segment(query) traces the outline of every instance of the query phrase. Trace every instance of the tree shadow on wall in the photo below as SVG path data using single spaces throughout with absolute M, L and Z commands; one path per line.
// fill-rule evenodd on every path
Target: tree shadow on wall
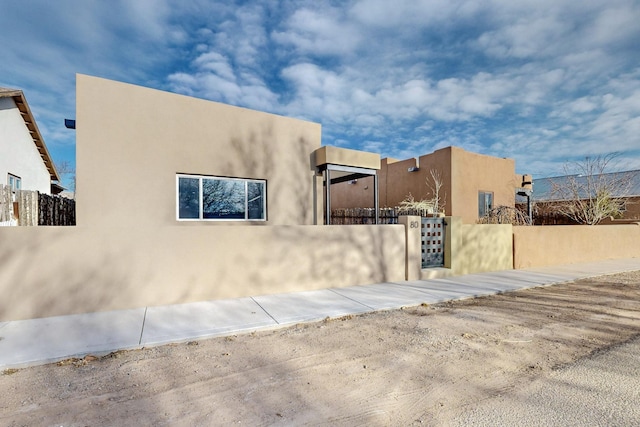
M 101 288 L 112 289 L 127 283 L 126 266 L 122 265 L 123 258 L 114 253 L 101 259 L 99 265 L 90 265 L 75 261 L 66 254 L 61 254 L 58 258 L 50 256 L 52 248 L 68 240 L 72 242 L 75 229 L 63 227 L 49 227 L 45 230 L 36 227 L 14 230 L 10 230 L 22 235 L 12 242 L 11 236 L 0 239 L 0 257 L 3 261 L 3 269 L 0 275 L 3 285 L 4 302 L 0 307 L 0 320 L 17 320 L 13 315 L 20 313 L 19 319 L 36 318 L 67 314 L 101 311 L 100 307 L 111 307 L 112 299 L 107 296 L 108 292 L 95 291 Z M 45 276 L 41 272 L 42 268 L 51 273 Z M 32 276 L 38 277 L 35 281 Z
M 462 225 L 462 230 L 457 232 L 464 233 L 460 243 L 457 253 L 451 255 L 457 259 L 462 261 L 457 263 L 464 265 L 464 269 L 456 272 L 456 274 L 466 274 L 507 269 L 513 268 L 513 253 L 511 225 L 479 224 L 472 225 Z
M 286 136 L 290 139 L 288 147 L 283 146 L 274 133 L 273 124 L 265 124 L 260 130 L 251 130 L 247 138 L 233 137 L 230 142 L 231 151 L 225 164 L 223 173 L 228 176 L 233 176 L 267 180 L 268 212 L 274 212 L 268 218 L 279 224 L 311 224 L 313 219 L 313 173 L 310 163 L 310 156 L 313 148 L 310 142 L 303 136 Z
M 254 278 L 259 285 L 261 293 L 275 293 L 269 286 L 277 289 L 285 282 L 289 290 L 299 291 L 315 289 L 320 289 L 386 282 L 390 280 L 403 280 L 405 255 L 404 250 L 404 230 L 395 226 L 350 225 L 345 226 L 275 227 L 273 236 L 278 245 L 278 267 L 272 271 L 286 272 L 286 277 L 273 277 L 268 269 L 258 270 Z M 255 261 L 274 265 L 273 254 Z

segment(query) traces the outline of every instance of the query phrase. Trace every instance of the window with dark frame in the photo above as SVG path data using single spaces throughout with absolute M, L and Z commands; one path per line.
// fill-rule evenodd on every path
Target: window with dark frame
M 493 207 L 493 192 L 479 191 L 478 196 L 478 218 L 482 218 L 488 214 Z
M 245 221 L 266 221 L 266 180 L 219 177 L 177 174 L 177 220 L 195 220 L 214 221 L 218 220 Z

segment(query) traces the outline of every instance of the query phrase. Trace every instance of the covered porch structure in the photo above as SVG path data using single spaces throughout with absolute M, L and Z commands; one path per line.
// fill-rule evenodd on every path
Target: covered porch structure
M 319 149 L 314 151 L 315 167 L 317 175 L 323 177 L 324 224 L 331 225 L 331 185 L 352 181 L 369 176 L 373 177 L 374 188 L 373 191 L 373 202 L 375 213 L 375 223 L 379 224 L 379 189 L 377 172 L 380 168 L 380 157 L 378 154 L 329 146 L 324 146 Z

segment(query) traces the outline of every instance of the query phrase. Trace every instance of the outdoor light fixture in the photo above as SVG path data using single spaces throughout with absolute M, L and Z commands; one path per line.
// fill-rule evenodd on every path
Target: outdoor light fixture
M 409 167 L 408 170 L 408 172 L 416 172 L 420 170 L 420 168 L 418 167 Z
M 354 179 L 349 182 L 351 184 L 355 184 L 357 183 L 357 179 Z
M 76 129 L 76 120 L 68 119 L 64 119 L 64 123 L 66 128 L 71 129 Z

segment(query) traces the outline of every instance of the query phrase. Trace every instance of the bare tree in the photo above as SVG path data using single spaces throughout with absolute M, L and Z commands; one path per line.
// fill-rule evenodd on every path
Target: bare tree
M 411 193 L 401 202 L 398 207 L 400 213 L 419 213 L 420 215 L 433 214 L 444 212 L 444 210 L 446 199 L 446 194 L 441 194 L 441 190 L 443 186 L 443 181 L 441 172 L 439 170 L 431 169 L 430 174 L 431 179 L 426 178 L 425 183 L 431 194 L 431 198 L 428 198 L 417 201 Z
M 76 172 L 74 167 L 67 161 L 62 161 L 55 163 L 56 170 L 63 180 L 68 176 L 69 178 L 69 182 L 71 186 L 68 190 L 75 194 L 76 180 Z
M 564 169 L 566 176 L 560 179 L 551 182 L 552 207 L 558 213 L 567 217 L 580 224 L 595 225 L 609 217 L 620 217 L 626 209 L 629 192 L 634 178 L 634 172 L 610 172 L 617 154 L 609 154 L 604 156 L 588 157 L 583 161 L 565 165 Z
M 430 190 L 433 196 L 431 200 L 432 200 L 437 212 L 437 213 L 444 212 L 446 201 L 446 194 L 440 194 L 443 184 L 442 174 L 440 170 L 432 169 L 430 170 L 431 180 L 426 179 L 426 185 Z

